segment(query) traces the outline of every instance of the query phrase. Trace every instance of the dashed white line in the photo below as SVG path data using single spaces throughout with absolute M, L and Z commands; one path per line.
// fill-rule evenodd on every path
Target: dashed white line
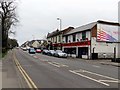
M 94 65 L 91 66 L 95 67 L 100 68 L 100 66 Z
M 62 63 L 53 62 L 53 63 L 63 67 L 70 67 L 68 65 L 60 64 Z
M 52 63 L 53 62 L 47 62 L 50 64 L 57 67 L 61 67 L 60 66 Z

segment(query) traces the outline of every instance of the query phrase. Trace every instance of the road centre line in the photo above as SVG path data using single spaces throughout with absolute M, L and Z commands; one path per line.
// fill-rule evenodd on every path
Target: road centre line
M 54 63 L 64 67 L 70 67 L 68 65 L 60 64 L 62 63 L 52 62 Z
M 94 65 L 91 66 L 95 67 L 100 68 L 100 66 Z
M 14 61 L 18 69 L 21 73 L 25 80 L 31 90 L 38 90 L 36 85 L 35 84 L 25 71 L 20 64 L 15 55 L 15 51 L 13 55 Z
M 50 64 L 57 67 L 61 67 L 58 65 L 54 64 L 50 62 L 47 62 Z
M 106 86 L 111 86 L 108 84 L 100 81 L 87 76 L 76 72 L 71 70 L 69 70 L 70 72 L 83 77 L 91 80 L 97 82 Z

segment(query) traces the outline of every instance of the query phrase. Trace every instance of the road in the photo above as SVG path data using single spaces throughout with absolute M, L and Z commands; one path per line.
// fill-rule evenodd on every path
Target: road
M 41 54 L 32 54 L 32 55 L 20 49 L 15 49 L 14 51 L 16 59 L 18 60 L 20 64 L 29 76 L 36 86 L 38 88 L 118 88 L 118 68 L 114 66 L 103 65 L 97 62 L 93 61 L 79 59 L 75 60 L 75 59 L 58 58 Z

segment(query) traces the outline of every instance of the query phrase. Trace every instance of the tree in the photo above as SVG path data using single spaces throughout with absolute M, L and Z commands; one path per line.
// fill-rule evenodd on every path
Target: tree
M 2 52 L 6 51 L 8 47 L 8 32 L 14 33 L 11 31 L 10 32 L 10 28 L 13 26 L 17 26 L 16 25 L 18 21 L 16 13 L 16 5 L 15 0 L 1 0 L 0 3 L 0 25 L 2 28 L 2 45 L 3 49 L 2 47 Z
M 16 47 L 18 47 L 19 46 L 17 40 L 15 39 L 10 39 L 9 37 L 8 42 L 8 48 L 10 49 Z

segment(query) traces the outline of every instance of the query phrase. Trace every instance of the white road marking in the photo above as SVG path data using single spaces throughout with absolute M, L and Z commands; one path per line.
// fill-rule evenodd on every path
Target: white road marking
M 98 80 L 100 81 L 105 82 L 109 82 L 120 83 L 118 81 L 108 80 Z
M 107 86 L 111 86 L 109 84 L 99 81 L 95 79 L 82 74 L 76 72 L 71 70 L 69 70 L 70 72 L 78 75 L 91 80 L 102 84 Z
M 50 64 L 57 67 L 69 67 L 66 65 L 55 62 L 47 62 Z
M 55 62 L 53 62 L 53 63 L 63 67 L 69 67 L 69 66 L 59 63 Z
M 94 65 L 91 66 L 95 67 L 100 68 L 100 66 Z
M 69 67 L 69 66 L 62 64 L 63 67 Z
M 80 72 L 78 71 L 82 72 L 86 72 L 90 74 L 96 75 L 102 77 L 110 79 L 117 81 L 119 80 L 108 76 L 106 76 L 92 72 L 85 70 L 79 69 L 81 70 L 75 70 L 76 72 Z
M 50 64 L 57 67 L 61 67 L 58 65 L 54 64 L 50 62 L 47 62 Z

